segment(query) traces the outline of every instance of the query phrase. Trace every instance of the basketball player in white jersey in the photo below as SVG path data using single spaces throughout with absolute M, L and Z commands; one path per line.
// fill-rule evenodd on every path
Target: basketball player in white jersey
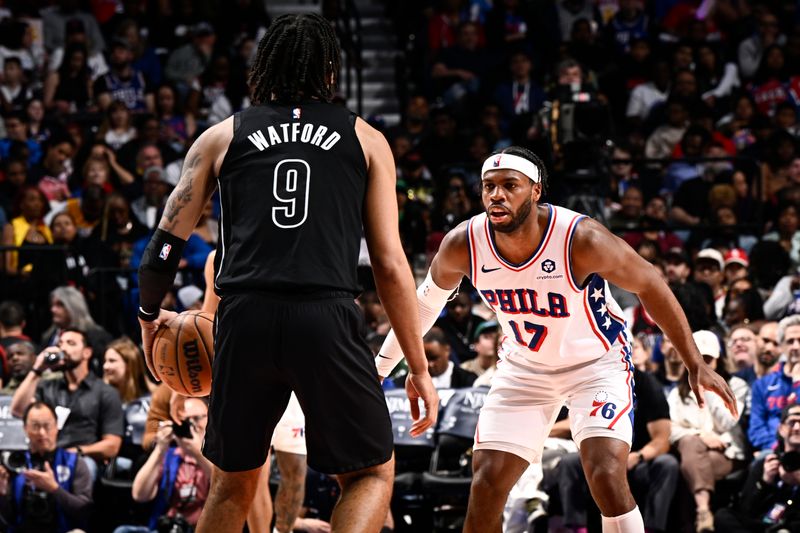
M 531 462 L 540 461 L 543 445 L 563 404 L 569 406 L 572 437 L 578 445 L 591 492 L 601 511 L 604 532 L 644 532 L 643 519 L 627 484 L 627 466 L 632 436 L 633 390 L 631 347 L 620 308 L 612 298 L 607 281 L 638 295 L 648 311 L 679 351 L 689 372 L 689 380 L 701 406 L 705 389 L 716 392 L 736 416 L 736 400 L 725 382 L 702 361 L 681 307 L 654 268 L 598 222 L 570 210 L 538 202 L 547 179 L 544 165 L 530 150 L 511 146 L 487 159 L 482 168 L 482 198 L 486 212 L 461 224 L 446 236 L 418 293 L 422 333 L 429 329 L 463 276 L 468 276 L 486 304 L 496 313 L 504 334 L 499 352 L 500 359 L 475 434 L 473 462 L 474 474 L 464 532 L 501 532 L 502 513 L 508 492 Z M 403 354 L 391 332 L 376 359 L 380 376 L 387 376 Z

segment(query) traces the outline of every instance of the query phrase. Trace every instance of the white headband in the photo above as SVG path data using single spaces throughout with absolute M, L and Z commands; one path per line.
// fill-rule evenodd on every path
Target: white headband
M 507 169 L 517 171 L 525 175 L 535 183 L 539 183 L 541 179 L 537 166 L 532 162 L 524 158 L 515 155 L 504 153 L 493 155 L 486 159 L 482 167 L 481 175 L 482 179 L 486 172 L 493 170 Z

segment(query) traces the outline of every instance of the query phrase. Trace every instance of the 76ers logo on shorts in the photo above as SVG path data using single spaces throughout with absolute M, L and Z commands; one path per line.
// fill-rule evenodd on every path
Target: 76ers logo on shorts
M 162 247 L 159 256 L 160 259 L 165 260 L 167 259 L 171 250 L 171 245 L 167 243 L 165 243 Z
M 598 411 L 602 417 L 609 420 L 614 417 L 617 406 L 613 403 L 608 401 L 608 394 L 604 391 L 600 391 L 595 394 L 594 400 L 592 402 L 592 409 L 589 416 L 592 417 L 597 416 Z

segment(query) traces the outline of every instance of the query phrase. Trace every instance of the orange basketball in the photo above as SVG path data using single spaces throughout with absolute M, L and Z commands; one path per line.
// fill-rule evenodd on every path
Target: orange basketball
M 153 362 L 158 378 L 177 393 L 187 396 L 196 397 L 208 396 L 211 390 L 212 372 L 212 363 L 214 355 L 213 328 L 214 319 L 213 314 L 191 309 L 180 314 L 170 320 L 157 331 L 153 347 Z

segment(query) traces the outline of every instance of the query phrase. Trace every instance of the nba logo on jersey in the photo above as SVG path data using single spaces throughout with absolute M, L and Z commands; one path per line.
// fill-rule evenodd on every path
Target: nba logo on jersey
M 296 107 L 292 109 L 292 118 L 295 120 L 299 120 L 301 117 L 301 108 L 297 107 Z
M 167 243 L 165 243 L 162 247 L 162 248 L 159 254 L 160 259 L 165 260 L 167 259 L 171 250 L 171 245 Z

